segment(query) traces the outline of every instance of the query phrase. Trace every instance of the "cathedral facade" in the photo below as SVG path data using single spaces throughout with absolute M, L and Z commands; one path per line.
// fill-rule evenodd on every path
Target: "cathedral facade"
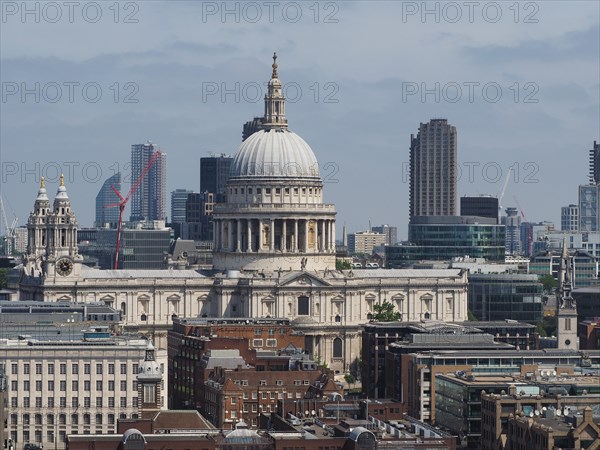
M 389 301 L 405 321 L 425 320 L 462 321 L 467 319 L 467 271 L 454 269 L 434 270 L 391 270 L 381 269 L 335 270 L 335 207 L 323 201 L 323 184 L 314 152 L 302 138 L 288 129 L 281 80 L 274 60 L 261 128 L 243 142 L 232 163 L 226 201 L 214 208 L 214 271 L 180 270 L 100 270 L 84 266 L 77 250 L 77 223 L 62 178 L 52 209 L 43 181 L 28 222 L 29 246 L 20 286 L 20 299 L 48 301 L 102 302 L 122 311 L 123 327 L 151 334 L 158 348 L 166 348 L 166 333 L 175 317 L 289 317 L 298 333 L 304 334 L 305 350 L 340 374 L 350 370 L 360 356 L 360 335 L 363 325 L 373 318 L 375 305 Z

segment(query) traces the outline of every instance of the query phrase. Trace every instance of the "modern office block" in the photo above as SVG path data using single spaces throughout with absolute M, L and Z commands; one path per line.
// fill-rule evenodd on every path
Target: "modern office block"
M 96 203 L 95 226 L 100 227 L 117 227 L 119 216 L 119 207 L 111 207 L 108 205 L 113 205 L 119 203 L 119 198 L 112 187 L 121 193 L 121 173 L 119 172 L 108 178 L 103 184 L 96 197 Z
M 578 205 L 570 204 L 571 205 L 561 207 L 561 231 L 570 232 L 577 232 L 579 227 L 579 209 Z
M 477 196 L 464 196 L 460 198 L 460 216 L 475 216 L 492 218 L 498 221 L 498 198 L 488 195 L 481 195 Z
M 171 192 L 171 212 L 170 223 L 184 223 L 186 220 L 186 206 L 188 199 L 189 194 L 193 194 L 193 191 L 184 189 L 177 189 Z
M 543 306 L 542 301 L 543 287 L 536 274 L 515 274 L 511 273 L 495 274 L 482 274 L 472 273 L 468 275 L 469 284 L 468 299 L 469 309 L 479 320 L 489 321 L 509 319 L 532 323 L 536 323 L 542 320 L 543 314 Z

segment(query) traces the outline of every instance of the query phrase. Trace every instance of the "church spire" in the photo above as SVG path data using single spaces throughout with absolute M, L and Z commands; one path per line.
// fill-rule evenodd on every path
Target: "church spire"
M 558 289 L 559 303 L 559 308 L 575 308 L 574 301 L 571 295 L 572 286 L 571 275 L 571 261 L 568 253 L 567 238 L 566 233 L 563 238 L 562 253 L 560 263 L 560 270 L 558 279 L 559 283 Z
M 272 73 L 270 81 L 268 83 L 268 91 L 265 97 L 265 112 L 262 126 L 267 129 L 276 128 L 287 128 L 288 125 L 285 116 L 285 99 L 282 92 L 282 84 L 278 77 L 278 71 L 277 56 L 275 52 L 273 56 Z

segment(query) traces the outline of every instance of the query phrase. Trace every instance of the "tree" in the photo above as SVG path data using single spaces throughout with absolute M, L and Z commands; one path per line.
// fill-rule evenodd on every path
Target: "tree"
M 356 382 L 356 378 L 351 373 L 347 373 L 344 377 L 345 380 L 348 385 L 352 385 Z
M 536 323 L 536 330 L 541 337 L 555 336 L 557 332 L 557 316 L 544 316 L 542 322 Z
M 467 313 L 468 317 L 468 321 L 478 321 L 478 319 L 469 309 Z
M 373 316 L 373 320 L 381 322 L 391 322 L 400 320 L 400 313 L 394 310 L 394 305 L 388 301 L 384 301 L 383 303 L 374 305 L 374 309 L 375 313 Z
M 336 259 L 336 270 L 347 270 L 351 269 L 351 263 L 348 261 L 344 260 Z
M 542 284 L 543 286 L 544 292 L 553 292 L 557 286 L 557 282 L 555 278 L 550 274 L 545 274 L 547 275 L 541 275 L 539 276 L 539 280 Z

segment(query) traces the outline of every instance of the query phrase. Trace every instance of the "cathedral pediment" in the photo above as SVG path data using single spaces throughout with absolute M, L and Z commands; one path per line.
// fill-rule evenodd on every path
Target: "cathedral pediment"
M 282 278 L 279 286 L 292 287 L 319 287 L 330 286 L 330 284 L 321 278 L 313 274 L 306 272 L 294 272 Z

